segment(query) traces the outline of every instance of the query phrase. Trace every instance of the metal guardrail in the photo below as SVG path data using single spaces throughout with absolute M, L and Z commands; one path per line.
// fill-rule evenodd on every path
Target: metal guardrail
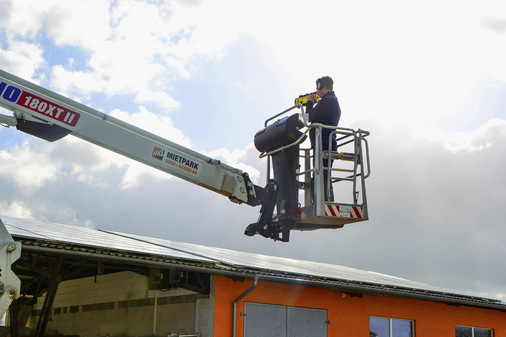
M 309 123 L 309 119 L 302 105 L 297 104 L 271 117 L 265 121 L 264 126 L 270 125 L 273 120 L 279 121 L 287 113 L 297 108 L 301 109 L 299 116 L 305 128 L 300 136 L 293 142 L 270 151 L 260 153 L 260 158 L 268 157 L 292 147 L 303 143 L 311 130 L 315 128 L 316 139 L 315 150 L 311 156 L 311 148 L 300 148 L 300 157 L 303 158 L 304 168 L 298 170 L 297 177 L 303 177 L 299 179 L 299 188 L 304 190 L 305 195 L 304 200 L 304 205 L 314 204 L 315 208 L 314 214 L 322 214 L 322 203 L 332 199 L 331 185 L 343 181 L 353 182 L 352 195 L 353 202 L 348 204 L 359 204 L 359 196 L 361 192 L 362 205 L 366 207 L 365 179 L 369 177 L 371 172 L 369 154 L 369 145 L 366 138 L 371 133 L 364 130 L 330 126 L 317 123 Z M 329 170 L 326 192 L 313 193 L 311 185 L 317 185 L 324 189 L 322 171 L 327 168 L 323 167 L 323 159 L 330 158 L 336 161 L 352 162 L 352 168 L 334 167 Z M 337 151 L 319 151 L 322 147 L 321 133 L 323 129 L 331 129 L 332 131 L 329 136 L 329 144 L 335 134 L 337 142 Z M 270 157 L 268 158 L 267 167 L 267 180 L 271 179 Z M 351 146 L 352 150 L 344 153 L 338 150 Z M 337 172 L 344 173 L 350 173 L 346 176 L 336 177 Z

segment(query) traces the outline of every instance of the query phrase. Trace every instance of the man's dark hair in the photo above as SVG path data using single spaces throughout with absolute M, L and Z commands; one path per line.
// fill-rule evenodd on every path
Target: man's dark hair
M 330 90 L 333 90 L 333 81 L 331 77 L 329 76 L 323 76 L 317 80 L 317 89 L 319 86 L 320 85 L 322 89 L 324 87 Z

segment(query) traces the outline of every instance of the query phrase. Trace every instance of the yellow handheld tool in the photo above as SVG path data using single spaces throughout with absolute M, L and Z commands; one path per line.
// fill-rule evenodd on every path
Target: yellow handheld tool
M 295 105 L 300 104 L 301 104 L 304 106 L 306 106 L 308 100 L 310 99 L 315 103 L 317 103 L 320 99 L 320 98 L 317 94 L 317 92 L 311 92 L 313 93 L 309 93 L 302 95 L 295 99 Z

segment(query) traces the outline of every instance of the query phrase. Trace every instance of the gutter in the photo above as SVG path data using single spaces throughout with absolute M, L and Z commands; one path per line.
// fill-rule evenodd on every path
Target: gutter
M 257 285 L 259 279 L 259 275 L 257 273 L 254 278 L 254 281 L 253 285 L 244 292 L 238 297 L 234 300 L 233 305 L 233 337 L 236 337 L 236 333 L 237 315 L 237 303 L 243 298 L 255 289 Z

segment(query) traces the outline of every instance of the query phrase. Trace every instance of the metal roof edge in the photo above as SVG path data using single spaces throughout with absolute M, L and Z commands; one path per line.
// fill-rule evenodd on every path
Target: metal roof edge
M 326 288 L 347 293 L 352 295 L 363 294 L 381 296 L 391 296 L 431 301 L 452 305 L 462 305 L 506 311 L 506 304 L 498 300 L 468 295 L 462 295 L 449 292 L 443 292 L 405 287 L 342 279 L 317 277 L 309 275 L 251 268 L 241 266 L 225 265 L 217 261 L 212 262 L 206 261 L 196 261 L 187 259 L 150 256 L 152 258 L 136 258 L 134 252 L 126 255 L 115 255 L 79 250 L 74 250 L 63 248 L 46 247 L 38 245 L 27 245 L 27 241 L 24 241 L 23 249 L 36 252 L 45 252 L 54 254 L 93 258 L 112 261 L 126 262 L 139 265 L 154 266 L 162 268 L 176 268 L 199 272 L 203 272 L 232 277 L 254 278 L 257 274 L 260 280 Z
M 303 261 L 249 253 L 220 248 L 204 246 L 101 230 L 85 228 L 87 236 L 94 237 L 95 232 L 131 240 L 124 245 L 111 245 L 108 237 L 101 237 L 101 241 L 97 244 L 84 240 L 74 240 L 61 235 L 48 235 L 46 225 L 59 226 L 49 229 L 59 231 L 60 226 L 64 226 L 67 235 L 71 226 L 71 231 L 79 230 L 80 226 L 63 225 L 44 222 L 41 228 L 46 230 L 37 231 L 40 222 L 10 217 L 11 223 L 5 224 L 17 229 L 11 236 L 21 242 L 24 250 L 46 252 L 63 255 L 69 255 L 114 261 L 126 261 L 133 264 L 166 268 L 177 268 L 235 277 L 252 278 L 258 275 L 264 280 L 328 288 L 353 294 L 385 295 L 409 298 L 415 298 L 456 305 L 464 305 L 502 310 L 506 312 L 506 303 L 500 300 L 466 294 L 458 294 L 451 290 L 402 279 L 388 275 L 341 266 L 308 261 Z M 294 268 L 292 263 L 307 262 L 310 268 Z M 267 259 L 272 263 L 268 264 L 257 263 L 254 258 L 260 258 L 261 262 Z M 151 249 L 144 250 L 143 245 L 147 247 L 161 247 L 161 250 Z M 334 273 L 320 271 L 337 267 Z M 230 255 L 239 255 L 238 259 L 226 259 Z M 136 242 L 143 244 L 135 249 L 131 249 Z M 279 264 L 281 258 L 282 262 L 278 269 L 272 267 Z M 383 278 L 368 277 L 374 274 Z M 208 248 L 216 251 L 208 252 Z

